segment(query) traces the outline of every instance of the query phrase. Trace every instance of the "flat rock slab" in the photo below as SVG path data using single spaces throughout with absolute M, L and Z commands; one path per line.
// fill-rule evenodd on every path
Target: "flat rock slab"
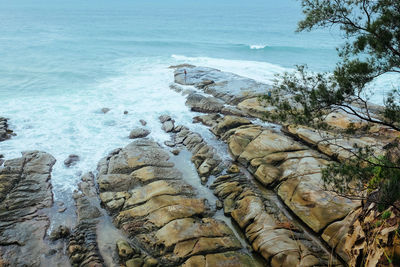
M 264 94 L 269 86 L 258 82 L 252 79 L 246 78 L 232 73 L 226 72 L 211 68 L 203 67 L 177 67 L 174 74 L 176 84 L 177 83 L 183 85 L 192 85 L 215 97 L 219 98 L 230 104 L 237 104 L 245 99 Z M 186 69 L 187 75 L 183 74 Z

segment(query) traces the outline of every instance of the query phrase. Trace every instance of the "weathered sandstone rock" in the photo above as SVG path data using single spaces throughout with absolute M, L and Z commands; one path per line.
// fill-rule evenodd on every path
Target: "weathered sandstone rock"
M 3 168 L 0 168 L 0 253 L 3 266 L 40 266 L 44 263 L 43 255 L 48 254 L 51 249 L 45 241 L 46 231 L 49 226 L 49 218 L 46 214 L 45 210 L 51 207 L 53 202 L 50 179 L 51 175 L 51 171 L 55 161 L 54 157 L 47 153 L 36 151 L 23 152 L 23 157 L 6 161 Z
M 172 163 L 168 162 L 169 156 L 157 143 L 149 140 L 137 140 L 116 153 L 107 157 L 99 163 L 99 169 L 108 170 L 99 174 L 98 179 L 101 203 L 113 217 L 115 225 L 126 233 L 130 242 L 136 243 L 145 248 L 154 259 L 158 259 L 159 263 L 166 266 L 176 266 L 197 255 L 205 256 L 228 252 L 240 260 L 233 266 L 252 266 L 253 261 L 250 256 L 239 252 L 242 247 L 230 228 L 224 223 L 210 217 L 212 211 L 205 199 L 197 198 L 195 190 L 182 179 L 182 174 L 174 168 Z M 120 256 L 126 266 L 145 265 L 152 262 L 142 258 L 133 257 L 126 243 L 120 242 L 117 246 Z M 224 258 L 214 260 L 217 266 L 221 265 Z M 165 123 L 172 120 L 169 118 L 163 118 Z
M 273 200 L 269 200 L 266 208 L 264 201 L 260 194 L 244 175 L 240 173 L 238 166 L 232 166 L 228 169 L 231 174 L 218 177 L 214 182 L 212 186 L 215 194 L 223 203 L 224 213 L 232 217 L 244 231 L 247 238 L 255 251 L 259 252 L 264 258 L 274 266 L 312 266 L 320 264 L 324 264 L 328 262 L 328 255 L 321 250 L 317 245 L 311 245 L 312 241 L 308 240 L 298 227 L 293 225 L 279 210 Z M 196 166 L 199 176 L 202 177 L 203 173 L 203 164 L 209 160 L 218 157 L 216 151 L 208 146 L 201 138 L 197 138 L 195 143 L 185 142 L 185 140 L 196 134 L 184 128 L 175 134 L 175 142 L 182 142 L 193 154 L 192 161 Z M 245 127 L 251 123 L 249 121 L 241 118 L 227 116 L 225 123 L 221 122 L 219 127 L 214 127 L 214 131 L 223 134 L 231 129 L 235 127 Z M 192 257 L 185 264 L 205 264 L 207 257 Z M 217 168 L 216 174 L 221 173 L 222 169 Z M 255 136 L 249 135 L 255 137 L 261 133 L 260 129 Z M 295 237 L 293 231 L 297 233 Z M 308 247 L 312 247 L 311 251 Z

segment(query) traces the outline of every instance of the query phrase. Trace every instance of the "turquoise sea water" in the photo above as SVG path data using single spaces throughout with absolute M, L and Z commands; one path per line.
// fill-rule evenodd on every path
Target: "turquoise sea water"
M 58 160 L 53 173 L 53 183 L 56 189 L 56 197 L 69 192 L 73 189 L 80 172 L 94 170 L 99 159 L 111 150 L 129 143 L 127 136 L 132 128 L 139 125 L 138 119 L 146 119 L 152 132 L 151 137 L 161 141 L 169 137 L 160 131 L 159 114 L 168 113 L 174 116 L 178 122 L 201 128 L 190 124 L 192 116 L 184 105 L 185 99 L 168 88 L 173 79 L 173 73 L 168 66 L 187 62 L 233 72 L 268 83 L 274 78 L 274 74 L 293 68 L 295 64 L 308 64 L 312 70 L 325 71 L 333 67 L 337 58 L 335 48 L 342 42 L 341 37 L 332 30 L 295 34 L 296 22 L 302 18 L 299 2 L 294 0 L 213 0 L 153 0 L 149 1 L 127 0 L 64 0 L 0 0 L 0 116 L 9 117 L 12 128 L 19 135 L 6 142 L 0 143 L 0 152 L 8 158 L 17 156 L 24 150 L 38 149 L 52 153 Z M 71 169 L 66 169 L 61 162 L 72 152 L 81 156 L 80 164 Z M 104 115 L 98 111 L 106 106 L 112 110 Z M 122 115 L 125 110 L 129 111 L 129 115 Z

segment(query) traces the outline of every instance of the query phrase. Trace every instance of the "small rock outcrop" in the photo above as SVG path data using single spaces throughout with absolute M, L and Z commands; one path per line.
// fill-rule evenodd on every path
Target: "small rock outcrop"
M 195 93 L 191 93 L 193 94 L 189 94 L 186 101 L 186 105 L 193 111 L 207 113 L 214 113 L 221 112 L 221 111 L 224 107 L 224 103 L 220 100 L 217 99 L 213 97 L 206 97 L 202 95 Z
M 13 135 L 15 135 L 12 130 L 11 131 L 8 127 L 8 119 L 3 117 L 0 117 L 0 142 L 8 139 Z
M 44 152 L 34 151 L 24 152 L 21 158 L 14 159 L 5 161 L 4 167 L 0 168 L 0 263 L 4 266 L 41 266 L 43 263 L 43 256 L 49 254 L 50 249 L 44 239 L 50 223 L 49 218 L 46 214 L 45 210 L 51 207 L 53 203 L 53 198 L 50 180 L 52 168 L 56 161 L 54 157 Z
M 190 67 L 181 67 L 177 66 L 174 73 L 175 83 L 183 85 L 192 85 L 206 93 L 222 100 L 228 104 L 237 104 L 242 101 L 249 98 L 256 97 L 265 93 L 267 89 L 265 84 L 259 83 L 254 80 L 231 73 L 227 72 L 222 72 L 216 69 L 204 67 L 198 67 L 194 66 Z M 184 70 L 186 70 L 186 76 Z
M 159 117 L 159 119 L 162 124 L 162 129 L 167 132 L 171 132 L 174 128 L 174 125 L 175 121 L 169 116 L 167 115 L 163 115 Z
M 150 131 L 146 129 L 142 128 L 136 128 L 132 130 L 129 135 L 129 139 L 131 139 L 142 138 L 148 136 L 150 133 Z
M 67 159 L 64 160 L 64 165 L 67 167 L 71 167 L 77 164 L 77 163 L 80 159 L 80 157 L 78 155 L 72 154 L 70 155 L 69 155 Z

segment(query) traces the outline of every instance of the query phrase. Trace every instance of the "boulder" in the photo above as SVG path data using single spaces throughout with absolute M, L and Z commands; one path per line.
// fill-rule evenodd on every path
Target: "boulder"
M 221 122 L 211 129 L 214 134 L 218 136 L 219 136 L 231 129 L 236 128 L 240 126 L 249 124 L 251 123 L 248 119 L 240 117 L 234 116 L 225 116 Z
M 146 129 L 142 128 L 136 128 L 132 130 L 129 135 L 129 139 L 131 139 L 142 138 L 148 136 L 150 133 L 150 131 Z
M 223 108 L 225 104 L 221 101 L 213 97 L 206 97 L 202 95 L 196 93 L 192 93 L 187 97 L 186 104 L 193 111 L 207 113 L 216 113 L 220 112 Z

